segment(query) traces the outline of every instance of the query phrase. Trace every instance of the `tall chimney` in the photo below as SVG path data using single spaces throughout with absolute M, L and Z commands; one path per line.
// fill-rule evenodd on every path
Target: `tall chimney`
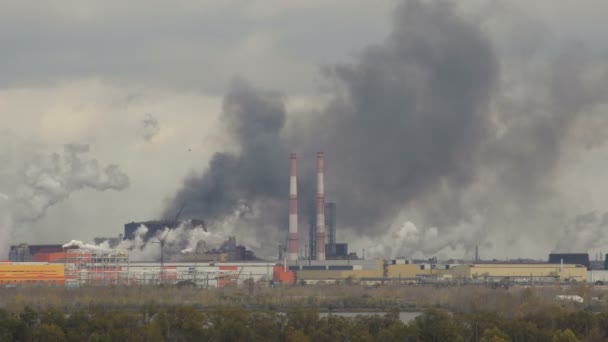
M 317 205 L 316 240 L 316 260 L 325 260 L 325 236 L 324 195 L 324 152 L 317 152 Z
M 298 255 L 299 244 L 298 241 L 298 216 L 297 193 L 297 162 L 295 153 L 291 153 L 290 158 L 290 182 L 289 205 L 289 224 L 288 247 L 288 260 L 298 260 Z

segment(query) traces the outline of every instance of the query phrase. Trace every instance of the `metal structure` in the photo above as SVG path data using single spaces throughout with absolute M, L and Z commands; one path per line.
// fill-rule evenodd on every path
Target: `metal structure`
M 315 260 L 316 256 L 316 218 L 315 213 L 312 213 L 309 218 L 309 247 L 308 245 L 309 251 L 307 260 Z
M 324 152 L 317 152 L 317 196 L 316 203 L 317 201 L 316 212 L 317 216 L 316 221 L 316 260 L 325 260 L 325 231 L 324 198 Z
M 160 283 L 163 284 L 166 279 L 164 272 L 165 270 L 164 260 L 165 260 L 164 256 L 165 244 L 166 240 L 170 231 L 166 230 L 163 237 L 160 237 L 156 238 L 156 241 L 151 241 L 154 243 L 159 243 L 160 245 L 160 267 L 161 265 L 160 274 Z
M 298 215 L 297 192 L 297 162 L 295 153 L 291 153 L 290 158 L 290 181 L 289 204 L 289 224 L 288 247 L 288 256 L 289 260 L 297 260 L 298 258 L 299 245 L 298 236 Z
M 337 240 L 336 239 L 336 204 L 332 202 L 325 204 L 325 224 L 328 235 L 327 236 L 328 239 L 327 244 L 326 253 L 326 257 L 335 257 L 337 252 L 336 247 Z
M 103 286 L 114 285 L 128 285 L 129 281 L 129 270 L 128 253 L 126 250 L 112 249 L 67 249 L 65 263 L 65 280 L 66 286 L 97 285 Z

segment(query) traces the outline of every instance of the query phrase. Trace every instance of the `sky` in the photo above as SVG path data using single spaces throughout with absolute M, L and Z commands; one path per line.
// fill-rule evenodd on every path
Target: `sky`
M 608 151 L 605 93 L 608 46 L 605 40 L 608 3 L 601 1 L 554 2 L 549 0 L 481 1 L 369 1 L 359 0 L 255 1 L 217 0 L 189 1 L 2 1 L 0 16 L 0 194 L 0 254 L 13 243 L 62 243 L 74 239 L 89 241 L 98 236 L 117 236 L 127 222 L 160 218 L 172 211 L 185 186 L 203 186 L 210 163 L 220 153 L 251 166 L 242 155 L 247 146 L 255 146 L 254 152 L 279 144 L 267 157 L 288 163 L 288 150 L 302 151 L 302 173 L 314 150 L 327 149 L 328 198 L 348 210 L 338 217 L 338 240 L 349 240 L 352 250 L 388 257 L 470 257 L 474 245 L 479 245 L 482 258 L 544 257 L 552 250 L 600 252 L 606 239 L 603 218 L 608 202 L 603 179 Z M 387 147 L 402 134 L 407 145 L 433 146 L 399 150 L 419 157 L 386 164 L 385 177 L 395 181 L 376 184 L 389 190 L 390 211 L 380 198 L 377 208 L 367 202 L 379 193 L 370 186 L 354 187 L 345 180 L 366 183 L 374 170 L 338 176 L 365 165 L 366 159 L 356 155 L 347 158 L 346 142 L 369 147 L 371 139 L 348 140 L 348 133 L 367 134 L 357 128 L 361 121 L 347 114 L 368 108 L 379 112 L 378 120 L 404 119 L 387 140 Z M 364 71 L 420 66 L 420 60 L 401 64 L 393 47 L 402 43 L 409 52 L 419 46 L 416 39 L 450 57 L 429 72 L 448 83 L 463 68 L 476 77 L 464 80 L 476 93 L 460 104 L 459 86 L 419 85 L 428 80 L 418 72 L 400 74 L 406 84 L 377 82 Z M 216 229 L 236 230 L 244 242 L 269 256 L 286 231 L 284 216 L 270 215 L 251 220 L 217 217 Z M 231 106 L 247 106 L 239 96 L 251 96 L 260 107 L 275 110 L 282 123 L 276 128 L 276 144 L 245 139 L 234 122 L 247 122 Z M 260 207 L 283 213 L 275 203 L 282 191 L 264 193 L 248 187 L 246 208 L 255 216 Z M 452 121 L 420 121 L 424 128 L 441 135 L 415 135 L 416 112 L 428 115 L 452 110 L 459 115 Z M 428 15 L 431 24 L 409 24 L 403 20 L 416 11 Z M 393 102 L 393 89 L 415 97 L 415 102 Z M 446 136 L 453 140 L 434 146 L 433 142 Z M 372 105 L 379 98 L 395 107 Z M 368 222 L 348 212 L 365 212 Z M 342 140 L 324 136 L 344 132 Z M 369 162 L 384 164 L 383 156 Z M 455 33 L 441 28 L 463 29 Z M 301 232 L 309 226 L 301 221 Z

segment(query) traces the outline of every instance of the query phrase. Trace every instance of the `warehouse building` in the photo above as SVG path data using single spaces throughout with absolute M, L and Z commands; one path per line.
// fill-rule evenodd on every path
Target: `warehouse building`
M 456 265 L 452 266 L 450 272 L 455 279 L 490 280 L 499 280 L 506 279 L 516 282 L 585 282 L 587 279 L 587 270 L 585 266 L 576 264 L 561 264 L 557 265 L 549 264 L 530 264 L 522 263 L 520 264 L 480 264 Z

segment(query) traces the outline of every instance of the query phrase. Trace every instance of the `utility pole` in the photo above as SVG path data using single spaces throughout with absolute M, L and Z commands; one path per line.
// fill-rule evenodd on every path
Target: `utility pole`
M 157 241 L 153 241 L 153 243 L 159 243 L 160 245 L 161 258 L 160 263 L 159 282 L 161 285 L 164 284 L 165 277 L 164 256 L 165 243 L 169 233 L 168 228 L 166 228 L 165 232 L 163 237 L 156 237 Z

